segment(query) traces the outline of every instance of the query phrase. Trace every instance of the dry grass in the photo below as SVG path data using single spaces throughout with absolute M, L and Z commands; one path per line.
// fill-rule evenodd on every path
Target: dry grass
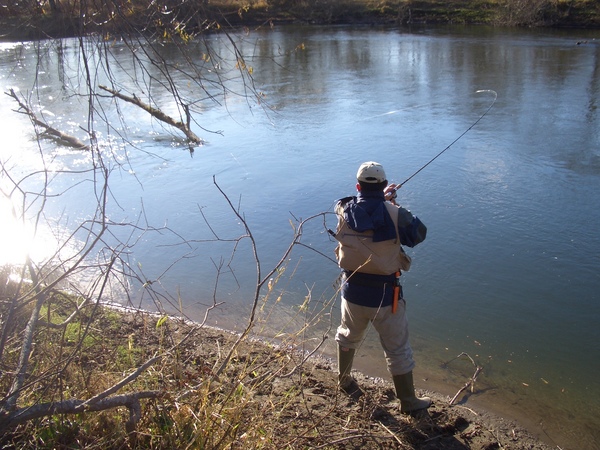
M 39 324 L 29 372 L 29 379 L 19 401 L 19 406 L 35 405 L 43 402 L 90 398 L 130 374 L 144 362 L 160 354 L 159 359 L 132 382 L 122 388 L 123 393 L 157 389 L 162 395 L 142 402 L 141 418 L 133 429 L 126 426 L 130 415 L 124 406 L 103 411 L 72 414 L 52 414 L 9 428 L 0 439 L 0 447 L 8 449 L 107 448 L 118 449 L 302 449 L 306 448 L 429 449 L 548 448 L 513 424 L 466 408 L 449 405 L 449 400 L 432 392 L 435 403 L 428 413 L 416 418 L 401 415 L 390 383 L 354 373 L 363 390 L 362 396 L 348 397 L 337 390 L 335 368 L 329 360 L 319 356 L 307 357 L 305 335 L 314 337 L 313 320 L 292 320 L 323 315 L 317 310 L 307 315 L 308 301 L 278 332 L 283 341 L 247 339 L 236 345 L 238 335 L 169 317 L 132 310 L 121 310 L 93 305 L 83 308 L 70 326 L 57 328 L 48 324 L 63 322 L 77 300 L 57 292 L 43 309 L 44 322 Z M 6 355 L 17 353 L 21 328 L 27 320 L 28 308 L 22 307 L 14 320 Z M 6 393 L 15 367 L 15 357 L 1 359 L 0 389 Z M 270 320 L 279 301 L 266 295 L 257 325 L 258 330 Z M 5 320 L 10 297 L 16 293 L 11 283 L 1 283 L 5 290 L 0 290 L 0 315 Z M 220 374 L 216 371 L 235 344 L 235 351 Z

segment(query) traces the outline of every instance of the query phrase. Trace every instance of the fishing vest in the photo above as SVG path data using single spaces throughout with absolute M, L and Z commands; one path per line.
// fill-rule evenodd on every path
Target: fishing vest
M 373 242 L 373 231 L 369 230 L 362 232 L 353 231 L 344 219 L 343 215 L 344 206 L 340 202 L 336 207 L 336 212 L 338 216 L 338 224 L 334 238 L 339 242 L 335 250 L 338 263 L 341 268 L 352 272 L 357 271 L 363 273 L 382 275 L 389 275 L 399 271 L 409 271 L 412 259 L 402 249 L 398 228 L 399 216 L 401 209 L 385 201 L 386 207 L 395 226 L 396 238 L 378 242 Z

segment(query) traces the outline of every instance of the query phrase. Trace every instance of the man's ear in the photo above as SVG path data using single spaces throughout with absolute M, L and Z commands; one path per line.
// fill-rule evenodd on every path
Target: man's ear
M 357 191 L 361 191 L 361 187 L 359 183 L 357 183 L 356 186 Z

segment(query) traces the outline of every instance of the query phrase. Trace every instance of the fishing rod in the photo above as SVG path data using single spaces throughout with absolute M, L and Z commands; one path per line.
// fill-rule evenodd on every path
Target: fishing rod
M 406 180 L 399 184 L 390 192 L 393 198 L 396 194 L 396 191 L 413 178 L 439 157 L 450 148 L 474 127 L 484 118 L 494 105 L 497 99 L 498 95 L 496 91 L 487 89 L 485 90 L 478 90 L 474 93 L 491 93 L 495 96 L 492 102 L 489 106 L 477 120 L 472 124 L 461 134 L 445 148 L 432 158 L 406 179 Z

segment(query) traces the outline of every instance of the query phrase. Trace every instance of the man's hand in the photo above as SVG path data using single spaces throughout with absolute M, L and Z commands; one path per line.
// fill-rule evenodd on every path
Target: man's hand
M 401 188 L 401 185 L 393 183 L 387 186 L 384 190 L 384 194 L 385 200 L 389 201 L 393 204 L 396 204 L 395 200 L 397 196 L 397 190 Z

